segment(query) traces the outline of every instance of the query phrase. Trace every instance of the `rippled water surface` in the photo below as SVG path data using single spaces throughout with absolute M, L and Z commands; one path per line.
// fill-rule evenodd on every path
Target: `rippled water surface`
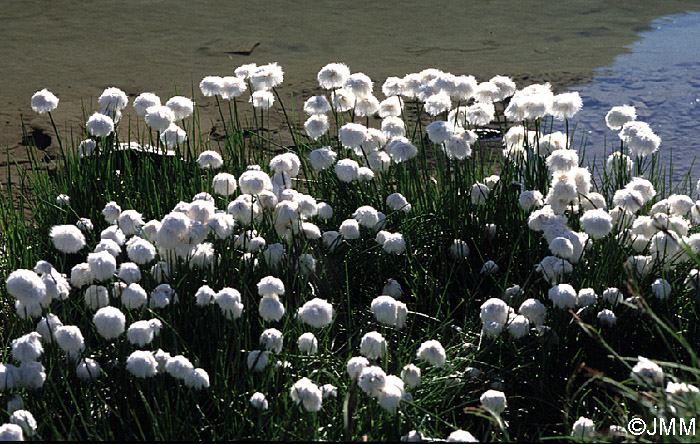
M 604 116 L 612 106 L 627 104 L 635 106 L 639 120 L 647 122 L 661 138 L 662 158 L 667 161 L 672 158 L 674 166 L 674 179 L 678 180 L 688 169 L 695 156 L 700 155 L 700 12 L 692 12 L 684 14 L 667 16 L 653 21 L 650 30 L 640 33 L 641 39 L 628 47 L 629 52 L 617 56 L 611 66 L 597 70 L 592 83 L 573 88 L 581 94 L 585 106 L 575 118 L 580 127 L 586 127 L 587 153 L 600 157 L 607 142 L 607 151 L 620 145 L 617 132 L 609 130 L 605 125 Z M 692 178 L 696 181 L 700 175 L 700 165 L 693 165 Z

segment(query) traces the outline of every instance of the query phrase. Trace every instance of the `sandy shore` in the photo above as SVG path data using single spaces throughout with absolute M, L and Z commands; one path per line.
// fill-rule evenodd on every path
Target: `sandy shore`
M 61 99 L 54 117 L 61 133 L 79 135 L 83 127 L 83 108 L 89 108 L 105 87 L 117 86 L 132 98 L 144 91 L 157 92 L 164 100 L 177 93 L 191 97 L 202 106 L 202 130 L 220 127 L 214 102 L 201 96 L 197 84 L 205 75 L 230 75 L 239 64 L 277 62 L 285 69 L 285 81 L 280 91 L 283 99 L 295 94 L 297 108 L 302 100 L 317 92 L 316 72 L 327 63 L 342 60 L 355 72 L 364 71 L 378 84 L 374 92 L 381 97 L 380 86 L 386 77 L 434 67 L 458 74 L 473 74 L 480 82 L 498 74 L 511 75 L 520 86 L 547 80 L 560 90 L 586 81 L 597 68 L 608 65 L 656 17 L 698 8 L 697 2 L 688 0 L 640 1 L 633 4 L 612 4 L 605 0 L 551 2 L 536 0 L 524 4 L 516 0 L 496 0 L 458 4 L 448 0 L 438 0 L 428 7 L 422 2 L 403 2 L 400 7 L 365 1 L 354 2 L 351 10 L 331 0 L 301 1 L 290 8 L 281 0 L 258 2 L 219 0 L 194 8 L 186 1 L 129 0 L 108 8 L 100 2 L 74 2 L 66 0 L 9 2 L 0 13 L 0 26 L 4 27 L 0 42 L 4 55 L 0 70 L 0 143 L 20 165 L 27 160 L 22 138 L 22 120 L 44 148 L 48 163 L 56 154 L 57 142 L 46 116 L 38 116 L 29 107 L 29 99 L 36 90 L 48 88 Z M 5 177 L 4 165 L 0 165 L 0 177 Z

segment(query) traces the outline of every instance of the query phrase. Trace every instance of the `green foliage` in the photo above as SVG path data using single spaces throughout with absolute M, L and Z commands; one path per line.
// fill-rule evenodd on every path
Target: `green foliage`
M 239 177 L 249 164 L 259 164 L 265 172 L 273 155 L 288 150 L 299 155 L 302 170 L 294 188 L 334 207 L 331 220 L 313 219 L 322 231 L 335 230 L 361 205 L 370 205 L 386 214 L 384 230 L 401 233 L 406 242 L 406 254 L 388 255 L 375 240 L 375 231 L 363 227 L 360 240 L 339 240 L 333 248 L 295 233 L 285 240 L 276 232 L 271 211 L 246 228 L 237 223 L 236 234 L 252 228 L 268 242 L 285 244 L 286 258 L 278 265 L 270 264 L 259 251 L 247 257 L 241 244 L 209 235 L 218 256 L 212 269 L 191 268 L 184 259 L 172 264 L 167 280 L 181 300 L 164 308 L 125 309 L 128 323 L 157 317 L 164 326 L 148 349 L 182 354 L 209 373 L 211 388 L 199 392 L 164 374 L 143 381 L 125 370 L 125 359 L 136 348 L 123 335 L 109 342 L 98 335 L 83 300 L 84 289 L 72 289 L 67 301 L 55 301 L 47 308 L 65 323 L 79 326 L 86 339 L 86 355 L 100 362 L 103 371 L 97 381 L 80 381 L 71 362 L 55 344 L 45 344 L 46 383 L 39 390 L 16 390 L 39 422 L 39 439 L 356 440 L 395 440 L 415 429 L 430 437 L 441 438 L 460 428 L 485 441 L 570 438 L 572 424 L 580 416 L 592 418 L 601 429 L 610 425 L 625 426 L 633 414 L 647 415 L 654 405 L 630 380 L 631 363 L 624 357 L 641 355 L 665 362 L 664 369 L 681 381 L 698 384 L 698 293 L 684 284 L 690 269 L 699 265 L 697 259 L 669 268 L 665 262 L 655 263 L 651 272 L 639 277 L 623 264 L 636 252 L 617 237 L 626 231 L 619 225 L 604 239 L 589 242 L 587 253 L 564 279 L 576 289 L 592 287 L 599 296 L 607 287 L 619 287 L 628 301 L 614 306 L 602 300 L 575 313 L 553 307 L 547 296 L 551 284 L 534 268 L 550 252 L 543 236 L 527 227 L 529 214 L 517 202 L 522 190 L 537 190 L 546 196 L 551 180 L 545 162 L 528 143 L 520 159 L 503 158 L 483 141 L 477 141 L 471 158 L 458 162 L 423 136 L 427 122 L 418 105 L 405 107 L 406 130 L 419 151 L 417 158 L 393 166 L 366 182 L 342 183 L 332 169 L 316 172 L 307 158 L 312 150 L 325 146 L 362 164 L 365 159 L 343 148 L 335 134 L 340 126 L 354 119 L 351 113 L 333 113 L 330 131 L 316 142 L 305 135 L 294 111 L 284 108 L 276 90 L 277 103 L 271 112 L 254 112 L 250 123 L 236 100 L 217 104 L 225 129 L 223 138 L 212 142 L 200 124 L 198 113 L 183 123 L 189 139 L 167 155 L 156 135 L 140 123 L 122 122 L 128 142 L 154 146 L 153 151 L 125 149 L 116 135 L 98 139 L 96 154 L 80 157 L 76 140 L 63 140 L 64 151 L 55 170 L 44 171 L 34 155 L 30 167 L 19 167 L 19 193 L 8 188 L 0 203 L 0 278 L 4 281 L 13 270 L 32 267 L 42 258 L 66 274 L 94 248 L 107 224 L 100 212 L 109 200 L 142 213 L 145 221 L 164 218 L 180 201 L 188 202 L 201 191 L 214 195 L 216 207 L 225 210 L 231 199 L 212 192 L 213 171 L 201 169 L 196 160 L 200 152 L 214 148 L 223 154 L 223 170 Z M 388 374 L 399 375 L 405 364 L 417 363 L 423 371 L 423 382 L 393 416 L 360 390 L 344 369 L 349 358 L 358 355 L 362 335 L 379 330 L 389 343 L 387 356 L 375 362 Z M 548 307 L 547 327 L 530 330 L 527 337 L 513 340 L 506 330 L 496 339 L 481 335 L 480 306 L 489 298 L 503 298 L 515 311 L 526 298 L 538 299 Z M 409 311 L 407 326 L 402 331 L 379 324 L 368 308 L 390 277 L 400 282 Z M 14 301 L 2 287 L 0 294 L 1 363 L 12 363 L 10 340 L 35 330 L 36 320 L 21 319 L 12 308 Z M 256 282 L 271 274 L 285 283 L 285 315 L 279 323 L 264 322 L 259 315 Z M 240 291 L 245 309 L 240 319 L 226 320 L 217 306 L 198 307 L 193 296 L 204 283 L 216 290 L 230 286 Z M 61 254 L 48 240 L 53 225 L 75 224 L 82 217 L 95 223 L 84 250 L 75 255 Z M 337 397 L 324 398 L 321 412 L 309 413 L 290 399 L 290 387 L 302 377 L 337 387 Z M 690 192 L 689 177 L 676 186 L 656 155 L 637 160 L 633 176 L 648 176 L 658 192 L 657 200 L 673 192 Z M 258 349 L 260 333 L 271 326 L 284 332 L 284 348 L 261 373 L 247 370 L 248 352 Z M 332 302 L 336 314 L 332 325 L 316 331 L 295 320 L 296 309 L 315 296 Z M 611 205 L 613 193 L 630 179 L 626 170 L 611 171 L 591 165 L 596 188 Z M 422 342 L 436 338 L 447 350 L 448 363 L 439 369 L 418 361 L 415 353 Z M 509 408 L 499 417 L 480 408 L 479 396 L 493 386 L 506 393 Z M 285 120 L 294 145 L 288 148 L 264 126 L 275 111 Z M 497 172 L 500 177 L 483 205 L 472 203 L 472 186 Z M 311 329 L 317 337 L 320 351 L 313 357 L 299 353 L 295 339 Z M 662 300 L 652 297 L 651 282 L 661 276 L 672 284 L 672 295 Z M 387 208 L 386 197 L 400 191 L 413 206 L 408 212 Z M 613 309 L 618 318 L 614 328 L 603 327 L 595 316 L 603 308 Z M 455 239 L 467 241 L 471 254 L 460 261 L 449 253 Z M 266 394 L 270 410 L 255 410 L 248 401 L 255 391 Z M 316 258 L 315 272 L 304 273 L 297 261 L 303 253 Z M 142 267 L 144 289 L 150 292 L 157 284 L 148 267 Z M 578 231 L 580 209 L 569 210 L 569 226 Z M 496 274 L 482 273 L 482 265 L 492 259 L 500 268 Z M 530 129 L 551 128 L 551 120 L 529 122 Z M 58 194 L 70 197 L 70 206 L 57 205 Z M 659 386 L 652 396 L 667 403 Z M 501 135 L 510 127 L 500 115 Z M 121 305 L 110 287 L 110 304 Z M 688 411 L 699 412 L 696 397 Z M 522 291 L 505 293 L 516 284 Z M 129 260 L 123 251 L 117 262 Z

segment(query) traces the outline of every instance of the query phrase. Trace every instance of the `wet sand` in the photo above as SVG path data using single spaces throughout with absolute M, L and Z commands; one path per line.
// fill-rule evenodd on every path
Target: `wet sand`
M 50 160 L 58 146 L 46 116 L 37 116 L 29 106 L 31 94 L 46 87 L 61 99 L 53 115 L 62 134 L 80 134 L 83 122 L 83 107 L 89 108 L 105 87 L 117 86 L 133 97 L 147 90 L 159 94 L 164 101 L 176 93 L 191 96 L 202 106 L 202 129 L 218 125 L 218 112 L 209 98 L 202 97 L 196 85 L 205 75 L 230 75 L 239 64 L 277 62 L 285 69 L 285 83 L 280 91 L 283 99 L 293 94 L 300 101 L 317 91 L 316 72 L 328 62 L 343 61 L 355 72 L 364 71 L 376 82 L 375 93 L 382 99 L 380 87 L 386 77 L 434 67 L 458 74 L 473 74 L 480 82 L 498 74 L 511 75 L 521 87 L 535 81 L 549 81 L 558 89 L 586 82 L 597 68 L 608 65 L 658 16 L 700 9 L 696 1 L 677 0 L 613 3 L 605 0 L 552 2 L 548 1 L 491 0 L 468 2 L 441 0 L 430 3 L 409 1 L 396 6 L 361 0 L 350 4 L 327 0 L 288 2 L 277 0 L 262 2 L 217 0 L 196 8 L 186 1 L 128 0 L 114 4 L 60 0 L 33 0 L 5 3 L 0 13 L 2 60 L 0 67 L 0 145 L 20 163 L 26 162 L 20 119 L 33 129 L 52 138 L 42 141 Z M 4 152 L 0 164 L 5 164 Z

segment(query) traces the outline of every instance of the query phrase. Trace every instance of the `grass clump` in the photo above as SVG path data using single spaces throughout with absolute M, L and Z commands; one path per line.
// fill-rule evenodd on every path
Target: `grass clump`
M 658 144 L 651 129 L 622 123 L 622 144 L 604 165 L 585 166 L 585 151 L 568 124 L 581 105 L 577 94 L 553 94 L 547 84 L 517 90 L 509 79 L 498 77 L 485 82 L 432 70 L 387 80 L 382 89 L 388 98 L 380 103 L 369 78 L 332 63 L 319 72 L 320 94 L 305 101 L 306 121 L 283 105 L 279 65 L 237 69 L 237 77 L 205 77 L 199 89 L 218 106 L 224 136 L 210 139 L 191 100 L 177 95 L 163 107 L 144 94 L 133 101 L 138 117 L 127 116 L 126 97 L 110 88 L 99 99 L 101 114 L 88 120 L 84 141 L 64 139 L 57 167 L 48 174 L 35 159 L 20 180 L 32 193 L 9 194 L 0 201 L 2 257 L 0 388 L 10 421 L 24 426 L 22 434 L 40 439 L 137 439 L 392 440 L 421 437 L 500 441 L 554 438 L 618 440 L 632 418 L 698 417 L 698 270 L 698 207 L 690 196 L 689 176 L 675 186 L 658 160 Z M 287 134 L 269 130 L 273 117 L 285 121 Z M 482 138 L 486 126 L 499 135 L 494 143 Z M 22 219 L 26 206 L 31 209 L 31 221 Z

